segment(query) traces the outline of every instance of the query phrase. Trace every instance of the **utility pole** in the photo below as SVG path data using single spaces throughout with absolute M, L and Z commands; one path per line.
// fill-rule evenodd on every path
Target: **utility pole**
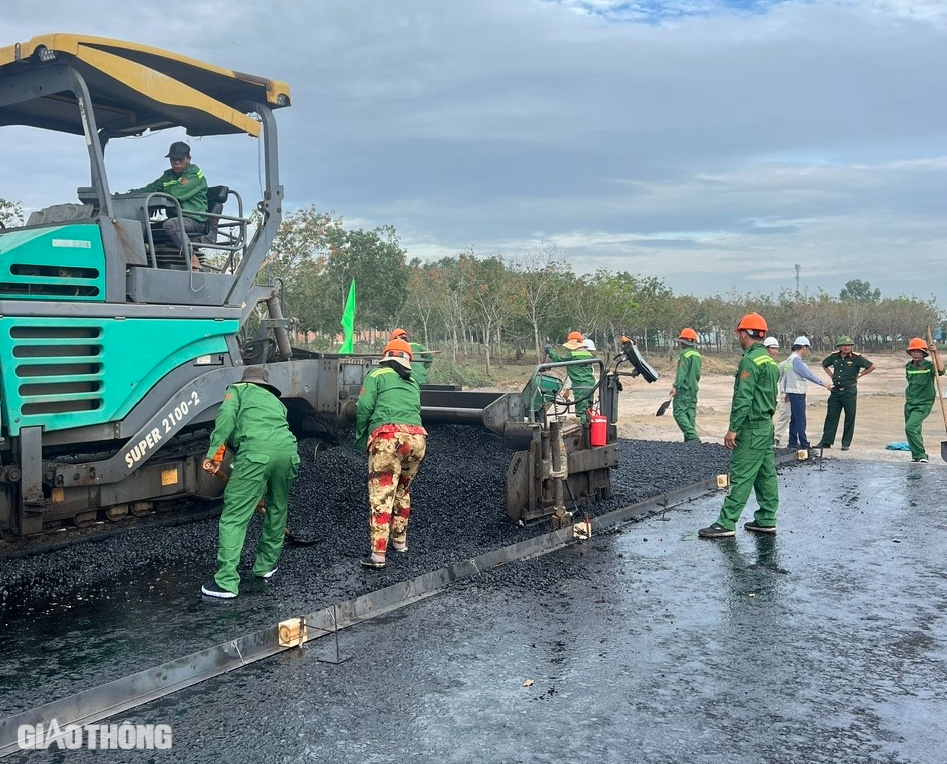
M 801 264 L 795 264 L 796 280 L 796 296 L 798 300 L 800 293 L 800 278 Z

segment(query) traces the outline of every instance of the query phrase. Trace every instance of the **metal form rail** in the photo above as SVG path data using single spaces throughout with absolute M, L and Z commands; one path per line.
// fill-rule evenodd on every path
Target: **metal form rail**
M 20 725 L 35 725 L 55 718 L 60 726 L 91 724 L 278 653 L 318 639 L 437 594 L 454 582 L 512 562 L 544 555 L 601 532 L 615 529 L 625 524 L 639 521 L 714 492 L 729 483 L 716 478 L 699 482 L 570 526 L 465 560 L 379 590 L 296 617 L 140 672 L 89 689 L 0 720 L 0 759 L 18 751 L 17 734 Z M 777 462 L 785 464 L 797 459 L 794 454 L 779 457 Z

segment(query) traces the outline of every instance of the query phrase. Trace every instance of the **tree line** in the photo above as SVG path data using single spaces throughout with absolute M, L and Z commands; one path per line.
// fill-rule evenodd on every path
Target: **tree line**
M 367 230 L 346 228 L 341 217 L 309 207 L 286 214 L 258 280 L 278 283 L 298 338 L 324 351 L 338 348 L 340 320 L 351 280 L 356 280 L 356 351 L 375 351 L 384 345 L 393 326 L 403 326 L 414 339 L 439 350 L 456 363 L 478 358 L 488 376 L 496 359 L 506 356 L 532 361 L 541 358 L 545 342 L 561 343 L 570 331 L 580 331 L 602 348 L 617 348 L 622 334 L 634 338 L 646 352 L 675 351 L 675 339 L 685 325 L 695 330 L 705 351 L 733 352 L 738 346 L 732 330 L 742 315 L 752 310 L 761 313 L 784 348 L 799 334 L 809 337 L 816 353 L 833 349 L 838 335 L 849 335 L 866 351 L 900 349 L 910 337 L 923 335 L 928 325 L 947 337 L 947 316 L 940 314 L 933 299 L 923 300 L 913 296 L 882 297 L 880 290 L 861 280 L 851 279 L 837 297 L 820 289 L 766 294 L 731 292 L 703 297 L 676 294 L 659 278 L 605 270 L 579 275 L 554 245 L 541 245 L 525 256 L 482 255 L 470 249 L 431 263 L 409 258 L 392 225 Z M 22 225 L 22 205 L 0 199 L 0 223 Z
M 286 303 L 298 331 L 326 350 L 337 341 L 342 310 L 350 281 L 354 278 L 357 286 L 356 328 L 362 349 L 379 349 L 393 325 L 405 327 L 415 340 L 439 349 L 456 363 L 478 357 L 488 375 L 495 360 L 507 354 L 532 361 L 541 357 L 545 342 L 561 343 L 572 329 L 591 337 L 600 348 L 617 347 L 622 335 L 632 336 L 646 351 L 674 350 L 676 338 L 685 325 L 695 329 L 705 350 L 731 352 L 738 347 L 732 331 L 743 314 L 753 310 L 763 315 L 782 346 L 788 347 L 796 336 L 807 335 L 818 353 L 830 351 L 839 335 L 850 335 L 865 351 L 899 349 L 910 337 L 922 335 L 929 324 L 936 331 L 945 321 L 934 301 L 910 296 L 884 297 L 868 283 L 853 278 L 836 297 L 821 289 L 764 294 L 732 292 L 702 297 L 675 294 L 660 278 L 604 270 L 578 275 L 554 245 L 542 245 L 526 256 L 480 255 L 472 249 L 432 262 L 409 260 L 393 227 L 347 230 L 340 218 L 311 207 L 286 215 L 263 277 L 279 277 L 285 286 Z

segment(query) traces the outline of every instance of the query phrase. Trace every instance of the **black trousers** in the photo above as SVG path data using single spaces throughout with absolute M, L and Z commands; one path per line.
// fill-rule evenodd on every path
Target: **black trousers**
M 821 443 L 828 445 L 833 445 L 836 436 L 840 415 L 844 411 L 845 417 L 841 442 L 842 447 L 850 447 L 854 434 L 857 398 L 857 388 L 852 386 L 841 389 L 833 388 L 828 399 L 826 415 Z

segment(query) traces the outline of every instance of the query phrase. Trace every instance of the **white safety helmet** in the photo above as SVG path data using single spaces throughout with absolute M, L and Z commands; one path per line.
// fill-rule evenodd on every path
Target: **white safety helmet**
M 793 341 L 793 345 L 803 347 L 811 347 L 811 344 L 808 338 L 804 336 L 799 336 Z
M 765 348 L 774 347 L 779 348 L 779 342 L 775 337 L 769 336 L 764 339 L 763 344 Z
M 584 344 L 586 349 L 592 352 L 596 352 L 596 347 L 592 339 L 586 338 Z

